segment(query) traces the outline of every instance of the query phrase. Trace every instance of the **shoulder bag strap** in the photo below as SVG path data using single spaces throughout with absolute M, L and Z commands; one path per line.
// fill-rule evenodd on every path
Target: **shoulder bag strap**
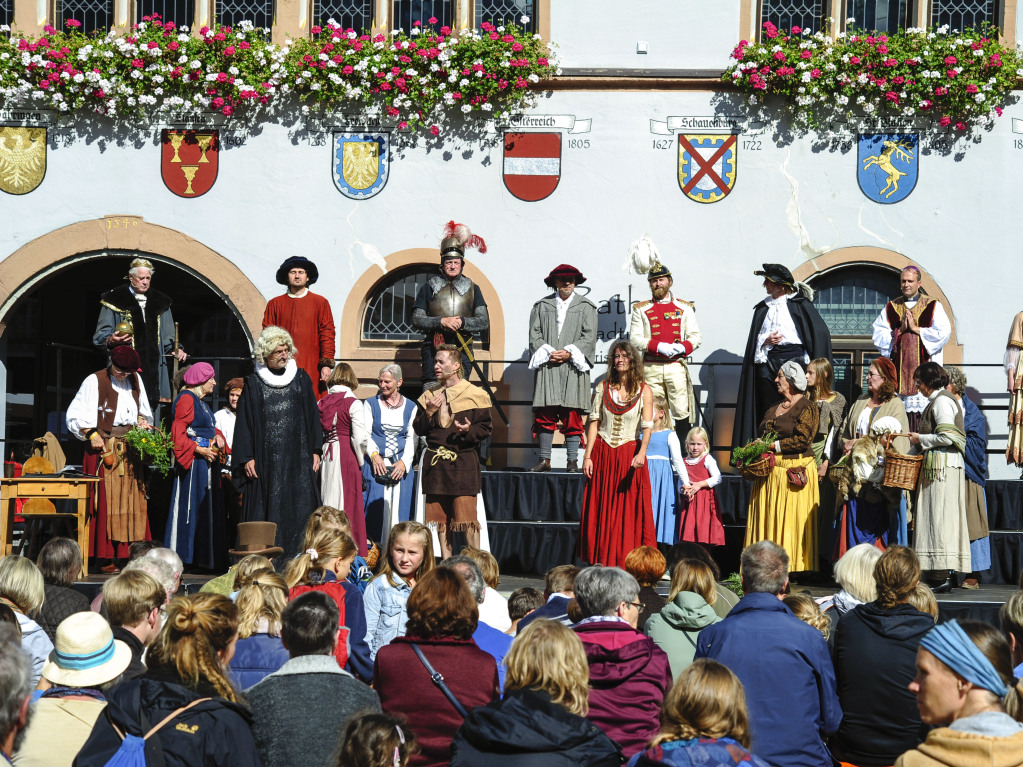
M 433 682 L 442 692 L 463 719 L 467 716 L 468 712 L 447 686 L 442 675 L 433 668 L 418 645 L 414 643 L 410 645 L 430 675 Z

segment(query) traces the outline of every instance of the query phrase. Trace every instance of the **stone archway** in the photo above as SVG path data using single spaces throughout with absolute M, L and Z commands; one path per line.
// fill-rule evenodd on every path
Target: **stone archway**
M 250 341 L 260 333 L 266 299 L 239 267 L 215 251 L 181 232 L 144 221 L 143 217 L 131 215 L 110 215 L 100 218 L 71 224 L 36 238 L 20 248 L 0 262 L 0 322 L 6 317 L 20 296 L 61 267 L 81 259 L 102 257 L 104 251 L 140 251 L 188 270 L 205 283 L 228 304 L 239 319 Z
M 901 253 L 882 248 L 866 246 L 854 246 L 834 250 L 806 261 L 792 271 L 796 280 L 803 281 L 836 269 L 858 265 L 879 266 L 896 270 L 912 265 L 920 269 L 922 277 L 922 286 L 928 295 L 942 303 L 951 324 L 952 330 L 950 340 L 943 350 L 943 359 L 946 364 L 961 364 L 963 357 L 962 345 L 958 341 L 955 315 L 953 307 L 939 285 L 922 265 Z

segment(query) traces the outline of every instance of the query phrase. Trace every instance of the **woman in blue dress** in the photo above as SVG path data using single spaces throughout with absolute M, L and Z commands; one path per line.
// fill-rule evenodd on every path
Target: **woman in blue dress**
M 410 520 L 414 495 L 412 464 L 415 448 L 415 435 L 412 425 L 417 403 L 402 396 L 400 390 L 403 380 L 402 368 L 396 364 L 388 364 L 381 369 L 378 375 L 379 394 L 365 400 L 366 418 L 371 430 L 367 451 L 367 458 L 362 467 L 365 488 L 364 501 L 367 535 L 381 544 L 388 540 L 389 529 L 399 522 Z
M 218 459 L 218 451 L 226 450 L 226 440 L 215 427 L 213 411 L 202 401 L 216 388 L 213 366 L 199 361 L 184 372 L 184 385 L 172 408 L 173 420 L 171 434 L 176 462 L 170 508 L 165 535 L 165 545 L 178 553 L 184 563 L 210 569 L 224 569 L 228 544 L 219 469 L 210 470 Z

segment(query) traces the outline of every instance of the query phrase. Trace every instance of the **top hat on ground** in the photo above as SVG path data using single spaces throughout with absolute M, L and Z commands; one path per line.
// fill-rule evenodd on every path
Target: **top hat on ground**
M 296 268 L 301 268 L 305 269 L 309 278 L 308 285 L 314 284 L 318 278 L 318 270 L 315 264 L 307 258 L 300 256 L 294 256 L 289 258 L 281 265 L 276 274 L 276 280 L 279 284 L 288 285 L 288 275 L 291 269 Z
M 253 554 L 257 554 L 270 557 L 282 555 L 285 551 L 280 547 L 275 545 L 277 524 L 270 522 L 243 522 L 238 524 L 237 530 L 238 536 L 238 547 L 229 551 L 229 555 L 241 558 Z
M 761 276 L 772 282 L 790 287 L 794 286 L 794 278 L 790 270 L 781 264 L 765 263 L 762 270 L 758 270 L 753 273 L 757 276 Z

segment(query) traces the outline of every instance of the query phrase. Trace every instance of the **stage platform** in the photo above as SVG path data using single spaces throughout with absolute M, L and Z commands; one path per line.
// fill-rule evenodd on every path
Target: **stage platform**
M 583 474 L 558 471 L 543 473 L 509 470 L 483 472 L 483 495 L 487 513 L 492 550 L 504 572 L 541 575 L 554 565 L 575 561 L 576 548 L 585 481 Z M 991 533 L 992 568 L 981 574 L 983 583 L 1016 585 L 1023 570 L 1023 481 L 1015 480 L 988 481 L 985 489 Z M 737 571 L 752 483 L 738 476 L 726 474 L 717 489 L 726 535 L 726 545 L 713 553 L 723 573 Z

